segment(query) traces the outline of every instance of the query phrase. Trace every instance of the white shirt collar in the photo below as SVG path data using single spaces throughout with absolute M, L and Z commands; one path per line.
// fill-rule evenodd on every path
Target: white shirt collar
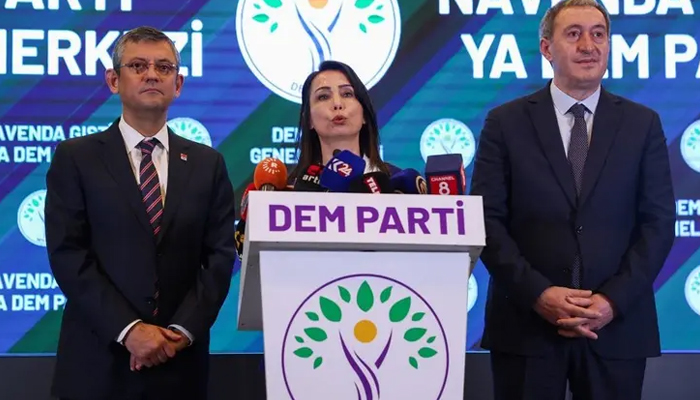
M 127 152 L 131 152 L 145 137 L 127 123 L 126 123 L 122 115 L 119 124 L 119 128 L 127 148 Z M 153 137 L 157 138 L 167 153 L 169 150 L 169 139 L 167 127 L 165 123 L 162 128 Z
M 550 86 L 550 90 L 555 108 L 560 115 L 565 115 L 574 104 L 579 103 L 579 101 L 571 97 L 562 91 L 552 82 Z M 586 107 L 591 114 L 595 114 L 596 109 L 600 96 L 601 86 L 598 86 L 597 90 L 587 98 L 580 102 Z

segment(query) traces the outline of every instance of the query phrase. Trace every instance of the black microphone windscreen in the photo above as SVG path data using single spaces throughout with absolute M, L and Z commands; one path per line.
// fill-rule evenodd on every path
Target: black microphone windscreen
M 350 186 L 349 192 L 354 193 L 372 193 L 376 194 L 383 193 L 392 193 L 393 189 L 391 184 L 390 177 L 386 174 L 382 172 L 372 172 L 363 175 L 359 178 L 353 181 Z
M 440 155 L 431 155 L 426 159 L 425 176 L 428 186 L 428 194 L 451 195 L 465 195 L 466 180 L 463 162 L 462 154 L 442 154 Z
M 329 191 L 320 185 L 320 175 L 323 169 L 322 165 L 313 164 L 301 175 L 296 179 L 293 188 L 294 191 L 317 192 L 324 192 Z

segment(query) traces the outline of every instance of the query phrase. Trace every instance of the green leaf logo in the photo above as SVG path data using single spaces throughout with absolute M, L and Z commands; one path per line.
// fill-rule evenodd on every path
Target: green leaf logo
M 357 302 L 358 306 L 362 311 L 366 312 L 370 311 L 373 305 L 374 301 L 374 296 L 372 290 L 366 280 L 361 285 L 358 291 L 357 298 Z
M 266 22 L 270 19 L 269 16 L 263 13 L 262 14 L 258 14 L 253 17 L 254 20 L 258 22 L 264 23 Z
M 168 125 L 176 134 L 180 136 L 198 143 L 206 145 L 211 147 L 212 145 L 211 139 L 207 130 L 200 122 L 194 119 L 186 117 L 179 117 L 168 121 Z
M 400 322 L 407 316 L 410 309 L 411 303 L 411 297 L 405 297 L 404 299 L 400 300 L 392 306 L 389 313 L 389 317 L 390 321 L 395 323 Z
M 319 315 L 313 312 L 306 312 L 306 316 L 312 321 L 319 321 Z
M 688 138 L 687 142 L 687 146 L 695 150 L 697 146 L 700 141 L 700 127 L 697 127 L 691 131 Z
M 327 298 L 322 296 L 320 299 L 320 306 L 322 313 L 327 320 L 333 322 L 340 322 L 342 317 L 342 312 L 339 306 L 333 301 Z
M 427 330 L 423 328 L 412 328 L 408 330 L 407 330 L 405 334 L 404 335 L 404 339 L 410 342 L 415 342 L 422 338 L 425 334 Z
M 425 313 L 423 312 L 416 312 L 412 317 L 412 321 L 416 322 L 421 320 L 425 315 Z
M 379 4 L 374 11 L 378 13 L 374 13 L 368 10 L 371 14 L 367 15 L 366 21 L 372 24 L 378 24 L 384 21 L 386 18 L 378 14 L 383 8 L 383 5 Z M 374 0 L 355 0 L 355 7 L 360 10 L 365 10 L 369 8 L 374 2 Z M 367 26 L 364 21 L 358 23 L 359 30 L 366 34 L 368 30 Z
M 307 347 L 303 347 L 298 349 L 293 353 L 299 357 L 303 358 L 307 358 L 313 355 L 313 351 L 309 348 Z
M 292 354 L 299 359 L 308 360 L 308 370 L 320 369 L 329 355 L 324 353 L 337 343 L 342 351 L 332 358 L 335 363 L 344 356 L 350 365 L 362 365 L 375 371 L 381 368 L 387 355 L 391 352 L 409 350 L 405 356 L 411 369 L 420 370 L 422 363 L 427 363 L 438 355 L 441 344 L 436 343 L 438 336 L 431 326 L 431 315 L 421 299 L 401 290 L 397 285 L 374 285 L 371 279 L 357 279 L 356 284 L 348 283 L 335 283 L 308 304 L 313 308 L 303 311 L 304 316 L 298 320 L 305 325 L 297 327 L 296 333 L 291 336 Z M 392 341 L 402 341 L 403 346 L 392 345 Z M 364 352 L 355 351 L 364 347 Z M 368 379 L 378 385 L 377 381 Z M 343 325 L 336 325 L 342 321 Z M 362 347 L 369 344 L 373 346 Z
M 380 299 L 381 303 L 386 303 L 390 298 L 392 290 L 392 286 L 389 286 L 382 291 L 380 295 Z
M 431 348 L 427 347 L 422 347 L 418 352 L 419 356 L 423 357 L 424 358 L 428 358 L 432 357 L 437 354 L 437 351 Z
M 348 303 L 351 301 L 351 295 L 349 291 L 345 288 L 341 286 L 338 287 L 341 299 L 345 302 Z
M 270 33 L 274 33 L 279 27 L 279 22 L 273 20 L 273 17 L 264 11 L 263 12 L 263 8 L 258 3 L 254 4 L 255 9 L 262 11 L 251 18 L 257 22 L 263 24 L 271 22 L 269 29 Z M 269 8 L 266 12 L 270 12 L 274 14 L 275 9 L 280 8 L 283 4 L 281 0 L 263 0 L 264 4 Z
M 36 220 L 40 220 L 43 224 L 44 218 L 44 210 L 43 210 L 45 202 L 45 193 L 41 193 L 39 194 L 35 194 L 24 206 L 22 213 L 22 218 L 28 220 L 29 222 L 33 222 Z
M 326 333 L 323 329 L 319 328 L 308 328 L 304 330 L 304 331 L 310 339 L 311 339 L 317 342 L 321 342 L 325 341 L 328 337 Z

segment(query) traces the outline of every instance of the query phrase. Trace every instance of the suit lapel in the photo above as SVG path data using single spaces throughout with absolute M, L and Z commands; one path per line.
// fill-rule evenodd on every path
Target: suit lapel
M 189 142 L 181 138 L 168 129 L 169 141 L 168 170 L 168 179 L 166 197 L 161 225 L 161 231 L 158 236 L 158 244 L 162 239 L 171 225 L 182 197 L 185 193 L 190 174 L 192 161 L 187 162 L 187 151 L 190 145 Z
M 621 120 L 621 110 L 618 106 L 621 100 L 601 88 L 601 93 L 594 117 L 591 141 L 584 168 L 582 185 L 579 205 L 584 204 L 594 187 L 601 172 L 610 149 L 618 132 Z
M 108 129 L 105 134 L 101 139 L 103 146 L 101 158 L 110 174 L 119 186 L 126 200 L 132 208 L 136 217 L 144 229 L 152 236 L 152 231 L 138 186 L 129 160 L 124 141 L 118 126 L 119 118 Z
M 572 206 L 576 206 L 576 188 L 570 166 L 566 157 L 565 151 L 551 96 L 549 86 L 534 94 L 528 99 L 529 103 L 529 112 L 543 150 L 550 164 L 558 182 Z

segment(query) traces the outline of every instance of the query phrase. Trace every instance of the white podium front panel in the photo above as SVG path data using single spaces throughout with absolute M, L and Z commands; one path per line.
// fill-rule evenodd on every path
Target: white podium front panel
M 469 255 L 465 253 L 425 253 L 262 251 L 260 255 L 261 291 L 262 296 L 267 393 L 268 399 L 319 400 L 370 400 L 393 399 L 447 400 L 463 398 Z
M 344 249 L 351 250 L 359 249 L 421 251 L 470 251 L 485 246 L 485 237 L 482 200 L 480 196 L 440 196 L 389 194 L 374 195 L 350 193 L 327 193 L 251 191 L 248 198 L 249 206 L 246 229 L 246 238 L 256 250 L 277 249 L 305 249 L 312 250 L 323 248 L 334 250 Z

